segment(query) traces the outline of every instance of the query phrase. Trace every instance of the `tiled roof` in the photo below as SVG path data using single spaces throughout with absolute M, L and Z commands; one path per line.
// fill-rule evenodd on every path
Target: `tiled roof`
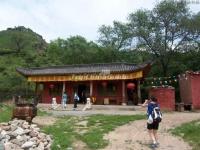
M 20 73 L 25 76 L 29 76 L 34 75 L 32 76 L 39 75 L 58 75 L 75 74 L 94 73 L 100 73 L 108 71 L 111 73 L 118 73 L 129 72 L 133 72 L 138 70 L 142 70 L 146 67 L 150 65 L 150 63 L 139 64 L 139 65 L 128 63 L 103 63 L 101 64 L 78 64 L 74 65 L 58 66 L 47 67 L 29 68 L 17 68 L 16 70 Z

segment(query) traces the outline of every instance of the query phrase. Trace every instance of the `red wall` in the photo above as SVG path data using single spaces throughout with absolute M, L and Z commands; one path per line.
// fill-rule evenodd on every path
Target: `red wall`
M 150 97 L 151 96 L 155 96 L 157 99 L 161 109 L 165 110 L 169 110 L 171 111 L 175 110 L 175 89 L 172 87 L 152 87 L 149 92 Z
M 93 95 L 96 99 L 95 105 L 96 104 L 103 105 L 104 103 L 104 98 L 108 98 L 109 100 L 113 100 L 113 104 L 121 104 L 122 100 L 122 81 L 118 80 L 120 81 L 113 81 L 113 82 L 116 86 L 116 95 L 112 96 L 108 95 L 104 96 L 99 95 L 97 90 L 97 86 L 98 82 L 100 85 L 102 81 L 97 81 L 95 82 L 94 80 L 93 85 Z
M 192 105 L 194 109 L 200 109 L 200 74 L 191 74 L 191 91 L 192 95 L 191 93 L 192 97 Z
M 188 104 L 192 103 L 192 96 L 191 85 L 190 87 L 191 81 L 190 76 L 181 75 L 179 78 L 179 82 L 180 94 L 181 100 L 184 104 Z
M 52 98 L 49 94 L 49 90 L 50 84 L 54 84 L 51 82 L 46 82 L 48 83 L 44 83 L 44 90 L 42 96 L 42 102 L 45 103 L 51 103 L 52 101 L 53 96 Z M 55 96 L 56 98 L 57 103 L 61 103 L 61 95 L 57 95 L 59 96 Z
M 49 90 L 50 84 L 56 84 L 56 82 L 47 82 L 45 83 L 44 84 L 44 88 L 42 96 L 42 103 L 50 103 L 52 102 L 52 98 L 49 94 Z M 66 89 L 65 92 L 66 90 L 68 97 L 69 95 L 69 98 L 67 103 L 73 103 L 73 92 L 74 94 L 73 87 L 73 83 L 71 82 L 66 82 L 65 85 Z M 62 95 L 58 95 L 54 97 L 56 97 L 57 104 L 58 102 L 60 105 L 61 101 Z
M 66 82 L 65 88 L 66 86 L 66 92 L 67 94 L 69 99 L 68 99 L 67 103 L 73 103 L 73 95 L 74 91 L 73 90 L 73 86 L 72 82 Z
M 180 76 L 179 79 L 180 93 L 181 99 L 184 104 L 192 104 L 192 107 L 195 109 L 200 109 L 200 74 L 199 72 L 195 73 L 197 72 L 186 72 L 186 74 Z

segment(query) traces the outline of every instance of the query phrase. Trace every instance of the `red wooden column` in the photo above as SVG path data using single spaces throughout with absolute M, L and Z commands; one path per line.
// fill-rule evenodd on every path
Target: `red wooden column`
M 39 96 L 38 95 L 38 82 L 35 82 L 35 95 Z
M 94 96 L 93 95 L 93 81 L 90 81 L 90 97 Z
M 138 103 L 142 103 L 141 98 L 141 93 L 140 84 L 140 80 L 138 78 L 137 83 L 137 93 L 138 99 Z
M 126 101 L 125 90 L 125 80 L 122 80 L 122 105 L 126 105 Z
M 66 88 L 65 81 L 63 81 L 63 85 L 62 94 L 66 91 Z

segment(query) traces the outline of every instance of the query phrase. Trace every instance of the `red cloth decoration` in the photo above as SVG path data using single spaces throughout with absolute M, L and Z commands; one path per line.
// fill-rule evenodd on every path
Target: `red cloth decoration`
M 49 88 L 50 87 L 52 90 L 54 88 L 54 84 L 50 84 Z
M 133 83 L 128 83 L 127 86 L 128 89 L 135 89 L 135 84 Z
M 103 81 L 102 84 L 103 87 L 106 87 L 107 86 L 107 82 L 105 81 Z

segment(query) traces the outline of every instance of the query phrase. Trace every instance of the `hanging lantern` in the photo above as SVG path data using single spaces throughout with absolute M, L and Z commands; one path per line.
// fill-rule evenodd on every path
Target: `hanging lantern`
M 107 82 L 105 81 L 103 81 L 102 84 L 103 87 L 106 87 L 107 86 Z
M 127 86 L 128 89 L 133 89 L 131 90 L 135 89 L 135 84 L 133 83 L 128 83 Z
M 54 88 L 54 84 L 50 84 L 49 86 L 52 90 Z

